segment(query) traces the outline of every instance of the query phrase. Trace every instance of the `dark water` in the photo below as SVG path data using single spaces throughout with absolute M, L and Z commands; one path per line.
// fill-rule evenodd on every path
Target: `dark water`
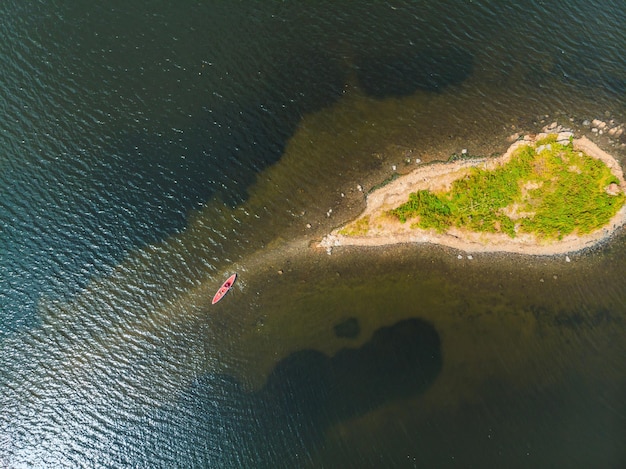
M 474 255 L 472 260 L 433 246 L 338 252 L 330 256 L 309 251 L 305 243 L 351 215 L 363 202 L 356 185 L 380 182 L 388 169 L 409 157 L 427 161 L 469 148 L 472 154 L 504 149 L 509 133 L 536 130 L 553 119 L 592 135 L 584 120 L 626 121 L 626 13 L 621 2 L 454 1 L 442 2 L 199 2 L 182 5 L 162 1 L 85 4 L 78 1 L 4 1 L 0 7 L 0 398 L 0 467 L 620 467 L 626 464 L 626 310 L 626 242 L 622 233 L 605 246 L 569 259 Z M 239 270 L 239 281 L 223 302 L 211 309 L 208 301 L 228 272 Z M 593 138 L 624 162 L 624 139 Z

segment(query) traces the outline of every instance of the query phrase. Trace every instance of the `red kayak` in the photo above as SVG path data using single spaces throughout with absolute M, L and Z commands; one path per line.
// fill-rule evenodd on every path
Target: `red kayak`
M 235 273 L 228 278 L 222 285 L 219 289 L 214 296 L 212 300 L 212 304 L 216 303 L 222 299 L 234 284 L 238 274 Z

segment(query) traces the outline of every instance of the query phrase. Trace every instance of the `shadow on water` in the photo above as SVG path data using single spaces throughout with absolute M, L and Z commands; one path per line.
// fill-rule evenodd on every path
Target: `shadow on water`
M 279 363 L 268 379 L 266 386 L 261 393 L 262 398 L 278 399 L 285 414 L 303 416 L 305 420 L 324 426 L 340 420 L 352 418 L 363 414 L 389 401 L 421 393 L 430 386 L 440 371 L 442 364 L 439 336 L 433 326 L 419 319 L 410 319 L 376 331 L 370 341 L 358 349 L 343 349 L 331 358 L 315 350 L 305 350 L 294 353 Z
M 359 348 L 341 350 L 331 358 L 316 350 L 303 350 L 294 353 L 279 363 L 269 377 L 265 386 L 257 392 L 246 392 L 235 379 L 224 375 L 206 375 L 198 379 L 176 404 L 160 410 L 151 418 L 151 422 L 161 422 L 163 426 L 141 436 L 147 439 L 143 450 L 149 453 L 152 446 L 158 453 L 165 439 L 178 455 L 192 452 L 195 461 L 202 460 L 211 467 L 238 467 L 238 461 L 255 461 L 255 467 L 300 467 L 307 456 L 324 437 L 325 430 L 334 423 L 359 416 L 395 400 L 418 395 L 430 387 L 442 369 L 442 361 L 440 337 L 434 327 L 424 320 L 413 318 L 377 330 L 369 341 Z M 131 451 L 117 455 L 120 464 L 135 463 L 144 456 Z M 182 435 L 180 428 L 187 429 Z
M 402 50 L 396 50 L 387 55 L 362 57 L 357 63 L 356 67 L 358 80 L 361 87 L 368 95 L 378 98 L 401 97 L 409 95 L 419 90 L 435 92 L 441 92 L 448 86 L 460 84 L 471 75 L 473 67 L 473 57 L 468 51 L 458 47 L 442 47 L 423 50 L 415 48 L 409 48 Z
M 360 333 L 360 325 L 358 319 L 353 317 L 347 319 L 336 324 L 333 329 L 336 337 L 345 338 L 351 338 L 353 339 L 358 337 Z

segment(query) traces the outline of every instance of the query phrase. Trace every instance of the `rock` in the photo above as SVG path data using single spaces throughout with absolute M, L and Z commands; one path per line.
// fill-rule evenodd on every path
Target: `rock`
M 568 145 L 570 142 L 570 138 L 573 138 L 573 133 L 570 131 L 562 131 L 557 134 L 557 143 L 564 145 Z
M 555 121 L 550 124 L 545 126 L 542 128 L 542 132 L 548 134 L 553 133 L 557 133 L 561 131 L 562 127 Z
M 605 122 L 601 121 L 598 119 L 594 119 L 592 122 L 592 126 L 598 129 L 603 129 L 605 128 L 607 124 Z
M 590 126 L 591 124 L 592 123 L 588 120 L 584 120 L 582 123 L 583 126 Z
M 609 184 L 605 189 L 605 192 L 609 195 L 613 196 L 617 196 L 620 192 L 620 188 L 618 184 L 614 183 Z
M 538 154 L 545 150 L 550 150 L 552 149 L 551 144 L 546 144 L 548 145 L 541 145 L 536 148 L 536 153 Z

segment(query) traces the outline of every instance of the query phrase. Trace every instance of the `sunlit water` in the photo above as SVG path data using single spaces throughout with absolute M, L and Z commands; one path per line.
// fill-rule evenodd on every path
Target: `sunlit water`
M 502 152 L 512 132 L 534 132 L 554 119 L 592 137 L 623 162 L 625 141 L 592 134 L 584 120 L 626 121 L 625 11 L 619 2 L 568 2 L 557 6 L 534 2 L 300 2 L 228 2 L 178 6 L 170 2 L 111 2 L 99 7 L 75 2 L 7 1 L 0 8 L 0 133 L 0 467 L 618 467 L 626 463 L 626 283 L 622 272 L 626 254 L 624 233 L 590 252 L 552 258 L 467 254 L 431 246 L 336 250 L 331 256 L 309 247 L 309 242 L 359 212 L 366 191 L 394 173 L 465 149 L 476 155 Z M 220 304 L 209 306 L 212 295 L 231 271 L 239 271 L 239 282 Z

